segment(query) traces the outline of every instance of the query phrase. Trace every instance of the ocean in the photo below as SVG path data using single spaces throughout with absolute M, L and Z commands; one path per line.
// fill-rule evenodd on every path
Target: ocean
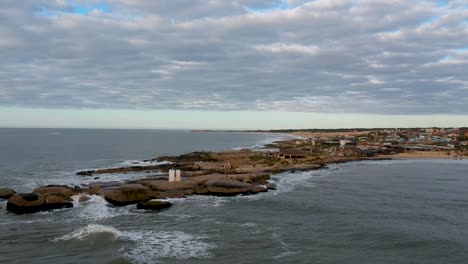
M 170 209 L 160 212 L 137 211 L 133 206 L 113 207 L 97 196 L 73 208 L 27 215 L 13 215 L 5 210 L 6 201 L 0 201 L 0 257 L 0 263 L 357 263 L 468 263 L 468 160 L 397 160 L 392 161 L 365 161 L 331 165 L 326 169 L 308 172 L 285 173 L 274 175 L 272 180 L 278 185 L 278 190 L 251 196 L 225 197 L 191 196 L 185 199 L 172 199 L 173 205 Z M 286 139 L 281 135 L 246 133 L 194 133 L 186 131 L 54 129 L 0 129 L 0 187 L 13 187 L 16 191 L 26 192 L 45 184 L 78 184 L 92 182 L 92 178 L 74 175 L 78 170 L 146 163 L 143 160 L 163 155 L 179 154 L 199 150 L 225 150 L 246 147 L 255 148 L 272 141 Z M 142 173 L 105 176 L 107 181 L 143 177 Z

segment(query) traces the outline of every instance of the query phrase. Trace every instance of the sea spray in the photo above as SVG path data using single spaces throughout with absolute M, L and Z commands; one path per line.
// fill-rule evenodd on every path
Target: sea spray
M 127 215 L 131 214 L 130 208 L 131 210 L 132 205 L 128 206 L 118 207 L 111 206 L 105 199 L 100 196 L 96 195 L 91 195 L 89 200 L 84 203 L 78 208 L 79 212 L 77 212 L 78 217 L 89 220 L 95 221 L 112 218 L 123 215 Z
M 122 233 L 116 229 L 110 226 L 106 226 L 98 224 L 90 224 L 86 226 L 78 229 L 70 233 L 54 239 L 51 241 L 55 242 L 71 240 L 83 240 L 89 238 L 93 236 L 107 236 L 114 240 L 115 240 L 122 236 Z
M 96 224 L 89 224 L 86 226 L 75 230 L 68 234 L 53 239 L 52 242 L 58 243 L 59 242 L 85 241 L 90 244 L 104 243 L 113 241 L 122 243 L 128 246 L 124 246 L 119 250 L 124 257 L 135 263 L 150 263 L 162 258 L 173 258 L 183 260 L 194 258 L 208 258 L 212 256 L 211 250 L 217 247 L 214 244 L 206 242 L 210 237 L 190 234 L 180 231 L 155 231 L 151 230 L 133 231 L 120 231 L 111 226 Z

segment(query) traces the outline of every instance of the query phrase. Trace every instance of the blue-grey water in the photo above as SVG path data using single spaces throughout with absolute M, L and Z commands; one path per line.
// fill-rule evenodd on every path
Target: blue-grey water
M 285 173 L 274 176 L 279 190 L 253 196 L 223 197 L 192 196 L 186 199 L 176 199 L 170 209 L 159 213 L 139 211 L 131 207 L 110 207 L 99 196 L 72 209 L 18 216 L 0 209 L 0 263 L 292 263 L 468 263 L 468 162 L 451 160 L 403 160 L 398 161 L 370 161 L 331 165 L 329 169 L 300 173 Z M 165 154 L 178 154 L 194 150 L 218 150 L 259 145 L 275 139 L 273 135 L 240 133 L 192 133 L 180 131 L 122 130 L 66 130 L 0 129 L 0 186 L 11 186 L 22 191 L 29 191 L 38 185 L 56 182 L 74 184 L 85 180 L 73 174 L 76 170 L 117 165 Z M 117 178 L 134 177 L 139 175 L 116 175 Z

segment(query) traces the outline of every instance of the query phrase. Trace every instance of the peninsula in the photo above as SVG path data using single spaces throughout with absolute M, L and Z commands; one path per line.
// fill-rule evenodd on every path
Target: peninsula
M 332 132 L 318 132 L 296 131 L 291 133 L 302 138 L 275 142 L 256 149 L 246 149 L 217 152 L 202 151 L 189 153 L 178 156 L 163 156 L 148 160 L 155 165 L 141 166 L 131 166 L 80 171 L 75 174 L 85 177 L 91 177 L 94 181 L 89 184 L 78 186 L 50 185 L 40 187 L 29 193 L 19 193 L 7 188 L 0 189 L 0 198 L 8 199 L 7 210 L 19 214 L 73 207 L 75 202 L 85 202 L 90 199 L 90 195 L 100 195 L 112 206 L 125 206 L 137 203 L 137 208 L 158 210 L 169 207 L 171 203 L 160 200 L 168 198 L 183 198 L 189 195 L 211 195 L 218 196 L 251 195 L 274 190 L 275 186 L 270 175 L 284 172 L 308 171 L 324 168 L 327 164 L 363 160 L 428 157 L 445 158 L 461 158 L 467 155 L 466 141 L 461 140 L 466 136 L 466 129 L 433 129 L 405 130 L 338 131 Z M 107 174 L 137 173 L 144 172 L 146 176 L 136 180 L 104 182 L 100 180 L 100 175 Z M 180 170 L 182 175 L 181 181 L 169 181 L 167 176 L 170 169 Z

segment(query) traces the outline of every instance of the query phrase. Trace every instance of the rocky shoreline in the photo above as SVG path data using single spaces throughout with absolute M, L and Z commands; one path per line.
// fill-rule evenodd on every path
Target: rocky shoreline
M 160 163 L 155 165 L 122 167 L 80 171 L 75 174 L 85 177 L 92 177 L 98 181 L 100 175 L 119 173 L 146 172 L 149 176 L 141 179 L 122 182 L 117 181 L 109 182 L 96 182 L 86 185 L 79 186 L 49 185 L 37 188 L 30 193 L 17 193 L 11 189 L 0 189 L 0 199 L 8 199 L 7 211 L 19 214 L 26 214 L 65 208 L 72 208 L 74 201 L 73 197 L 79 195 L 78 202 L 85 202 L 90 199 L 90 195 L 98 195 L 102 197 L 112 206 L 124 206 L 135 204 L 138 209 L 145 209 L 160 210 L 170 207 L 170 202 L 157 201 L 153 199 L 184 198 L 189 195 L 208 195 L 219 196 L 252 195 L 276 189 L 274 184 L 270 182 L 272 174 L 284 172 L 307 171 L 325 168 L 329 164 L 363 160 L 390 159 L 386 157 L 369 158 L 365 157 L 346 157 L 312 156 L 299 159 L 284 159 L 272 156 L 267 151 L 254 151 L 247 149 L 233 151 L 217 152 L 194 152 L 176 156 L 163 156 L 148 161 Z M 161 173 L 167 173 L 169 169 L 178 169 L 182 171 L 182 180 L 178 182 L 169 182 L 167 176 L 162 176 Z M 281 146 L 294 143 L 289 141 L 281 141 L 268 147 Z

